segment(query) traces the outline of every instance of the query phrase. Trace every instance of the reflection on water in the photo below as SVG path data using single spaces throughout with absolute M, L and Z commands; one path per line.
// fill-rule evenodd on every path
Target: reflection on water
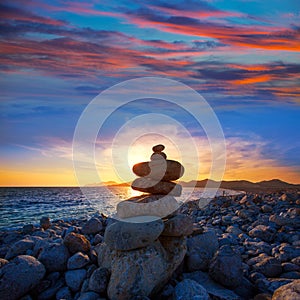
M 16 228 L 28 223 L 36 224 L 42 216 L 48 216 L 52 219 L 71 219 L 90 216 L 97 213 L 103 213 L 107 215 L 112 215 L 115 213 L 117 204 L 121 201 L 131 197 L 143 194 L 130 188 L 131 187 L 109 187 L 109 189 L 105 187 L 85 187 L 82 192 L 80 188 L 76 187 L 54 187 L 52 188 L 0 188 L 0 228 Z M 194 190 L 191 188 L 184 188 L 181 197 L 177 198 L 178 201 L 199 199 L 202 195 L 203 189 L 198 187 Z M 226 190 L 226 194 L 234 194 L 237 192 Z M 223 194 L 223 190 L 219 190 L 218 195 Z

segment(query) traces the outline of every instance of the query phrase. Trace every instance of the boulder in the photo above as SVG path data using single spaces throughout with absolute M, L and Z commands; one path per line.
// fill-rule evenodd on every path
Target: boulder
M 293 282 L 282 286 L 280 288 L 276 289 L 272 297 L 272 300 L 293 300 L 300 299 L 300 280 L 294 280 Z
M 82 233 L 85 234 L 95 234 L 101 231 L 103 228 L 102 222 L 97 218 L 93 217 L 85 223 L 85 224 L 82 228 Z
M 176 300 L 192 300 L 196 299 L 201 300 L 209 300 L 210 298 L 205 288 L 200 284 L 193 280 L 189 279 L 185 279 L 176 285 L 173 299 Z
M 61 271 L 65 271 L 67 268 L 67 262 L 70 256 L 68 249 L 63 245 L 63 244 L 53 243 L 46 247 L 42 250 L 38 257 L 38 260 L 43 263 L 43 264 L 46 268 L 48 272 Z
M 84 269 L 81 269 L 77 270 L 71 270 L 66 272 L 65 275 L 65 280 L 67 285 L 71 290 L 71 291 L 75 292 L 79 291 L 82 284 L 86 276 L 86 270 Z
M 217 252 L 213 258 L 210 264 L 209 271 L 210 276 L 216 281 L 221 284 L 227 287 L 232 288 L 236 287 L 240 284 L 243 277 L 242 260 L 240 254 L 234 251 L 230 245 L 223 245 Z
M 206 230 L 201 234 L 187 238 L 187 250 L 186 263 L 188 271 L 193 271 L 200 270 L 207 271 L 210 261 L 219 247 L 218 239 L 215 231 L 210 229 L 211 230 Z
M 85 253 L 89 251 L 91 247 L 90 243 L 87 238 L 83 235 L 76 233 L 72 232 L 68 234 L 67 234 L 64 239 L 64 244 L 72 254 L 74 254 L 78 252 L 82 252 Z
M 135 249 L 147 246 L 154 242 L 159 236 L 162 232 L 164 228 L 164 225 L 161 219 L 150 222 L 136 223 L 119 221 L 107 227 L 105 232 L 104 239 L 105 243 L 112 249 L 126 251 Z
M 67 264 L 67 268 L 71 270 L 72 269 L 79 269 L 85 267 L 90 261 L 89 256 L 80 252 L 78 252 L 69 258 Z
M 42 229 L 46 230 L 51 227 L 51 223 L 50 218 L 45 216 L 46 217 L 42 217 L 40 220 L 40 224 L 41 228 L 44 228 Z
M 155 216 L 163 218 L 171 214 L 179 208 L 179 204 L 173 196 L 165 195 L 151 195 L 149 196 L 143 196 L 137 197 L 123 201 L 118 203 L 117 208 L 117 214 L 118 218 L 126 218 L 138 216 Z
M 26 254 L 27 251 L 33 249 L 35 243 L 34 242 L 34 241 L 27 239 L 22 239 L 13 244 L 8 251 L 5 257 L 5 259 L 9 260 L 16 256 L 24 254 Z
M 111 263 L 111 275 L 107 291 L 109 299 L 117 299 L 119 300 L 132 299 L 136 296 L 148 296 L 157 292 L 162 288 L 169 279 L 174 271 L 180 264 L 184 258 L 185 252 L 184 240 L 182 240 L 182 244 L 178 249 L 176 255 L 175 253 L 168 255 L 165 249 L 158 240 L 147 247 L 130 251 L 116 251 Z
M 262 225 L 258 225 L 250 231 L 249 234 L 250 237 L 256 237 L 264 241 L 269 243 L 273 241 L 276 234 L 276 230 L 273 228 L 269 226 Z
M 209 277 L 208 273 L 200 271 L 194 271 L 196 272 L 188 273 L 184 273 L 183 276 L 184 279 L 190 279 L 195 281 L 202 285 L 207 291 L 208 293 L 211 297 L 211 299 L 226 300 L 241 300 L 241 299 L 237 294 L 230 290 L 223 287 L 215 282 Z
M 164 181 L 160 181 L 154 180 L 150 178 L 138 178 L 133 181 L 131 185 L 132 189 L 147 193 L 154 194 L 158 194 L 174 196 L 180 196 L 182 191 L 182 186 L 173 182 Z
M 261 273 L 267 277 L 277 277 L 282 273 L 282 269 L 280 261 L 276 258 L 272 257 L 264 257 L 262 260 L 252 266 L 255 271 Z
M 102 294 L 103 293 L 105 293 L 108 284 L 109 278 L 109 270 L 105 268 L 97 268 L 92 274 L 89 280 L 89 286 L 88 284 L 89 290 Z
M 181 214 L 173 217 L 168 220 L 164 223 L 164 229 L 162 233 L 162 235 L 169 236 L 175 236 L 173 237 L 180 236 L 187 236 L 192 234 L 193 232 L 193 219 L 189 216 Z
M 56 296 L 56 300 L 62 300 L 60 299 L 68 300 L 72 300 L 73 298 L 70 290 L 69 287 L 65 286 L 66 287 L 63 287 L 57 291 Z
M 6 264 L 1 268 L 0 273 L 0 300 L 13 300 L 17 299 L 21 297 L 37 286 L 40 281 L 44 276 L 46 272 L 45 266 L 32 256 L 24 255 L 20 255 L 12 260 L 10 263 Z
M 138 176 L 142 177 L 146 177 L 146 176 L 155 180 L 162 181 L 169 181 L 176 180 L 183 176 L 184 170 L 184 168 L 179 162 L 172 160 L 157 159 L 149 162 L 145 162 L 139 163 L 133 166 L 133 172 Z

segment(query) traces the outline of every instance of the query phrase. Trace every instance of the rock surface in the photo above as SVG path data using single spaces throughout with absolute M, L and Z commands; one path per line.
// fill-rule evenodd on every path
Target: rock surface
M 136 178 L 132 183 L 131 187 L 135 190 L 136 190 L 147 193 L 154 194 L 158 194 L 174 196 L 180 196 L 182 191 L 182 186 L 173 182 L 165 181 L 158 181 L 148 178 Z
M 158 221 L 136 223 L 119 221 L 107 227 L 105 232 L 104 239 L 105 243 L 112 249 L 126 251 L 148 246 L 156 240 L 162 232 L 164 228 L 164 225 L 161 219 L 156 220 Z
M 153 195 L 149 196 L 142 196 L 129 200 L 123 201 L 118 203 L 117 208 L 117 215 L 120 219 L 138 216 L 152 216 L 165 217 L 171 214 L 179 208 L 179 204 L 173 196 L 165 195 L 164 196 L 158 195 Z
M 277 289 L 274 293 L 272 300 L 295 300 L 300 299 L 300 280 L 295 280 L 294 282 L 284 285 Z
M 167 160 L 161 159 L 159 160 L 153 160 L 149 162 L 144 162 L 136 164 L 133 167 L 133 171 L 137 176 L 144 177 L 148 176 L 147 177 L 160 181 L 169 181 L 176 180 L 183 176 L 184 172 L 184 168 L 179 162 L 172 160 Z
M 201 285 L 195 281 L 190 279 L 185 279 L 176 285 L 174 293 L 174 300 L 192 300 L 196 299 L 203 300 L 209 300 L 210 298 L 205 288 Z
M 24 295 L 32 289 L 39 284 L 40 281 L 44 276 L 46 272 L 45 268 L 42 263 L 41 263 L 33 257 L 25 255 L 20 255 L 12 260 L 10 263 L 4 265 L 0 270 L 0 300 L 14 300 L 19 298 Z
M 71 232 L 64 238 L 64 243 L 70 252 L 70 253 L 74 254 L 77 252 L 84 252 L 84 253 L 89 251 L 91 247 L 89 240 L 83 235 L 77 233 Z

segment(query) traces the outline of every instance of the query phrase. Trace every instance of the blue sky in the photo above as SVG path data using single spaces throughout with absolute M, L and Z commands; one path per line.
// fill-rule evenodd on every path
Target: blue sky
M 189 86 L 201 94 L 213 108 L 221 123 L 227 143 L 227 165 L 224 179 L 246 179 L 254 181 L 276 178 L 300 184 L 300 127 L 299 123 L 300 83 L 300 39 L 299 28 L 300 4 L 296 1 L 218 1 L 100 1 L 18 1 L 2 1 L 0 9 L 1 18 L 0 43 L 1 100 L 0 104 L 1 122 L 1 185 L 77 185 L 72 164 L 72 139 L 77 122 L 85 107 L 102 91 L 125 80 L 148 76 L 158 76 L 176 80 Z M 140 103 L 140 107 L 129 107 L 124 119 L 116 117 L 117 122 L 110 122 L 111 134 L 118 131 L 123 122 L 140 113 L 145 107 Z M 192 132 L 194 124 L 188 115 L 175 110 L 175 117 Z M 195 130 L 193 134 L 201 145 L 204 132 Z M 104 180 L 118 180 L 113 175 L 108 173 Z M 199 178 L 207 176 L 204 172 Z

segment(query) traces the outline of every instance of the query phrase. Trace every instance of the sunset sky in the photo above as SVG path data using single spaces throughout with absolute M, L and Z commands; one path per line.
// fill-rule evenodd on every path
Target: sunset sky
M 125 80 L 148 76 L 167 78 L 186 84 L 203 96 L 217 115 L 224 132 L 226 147 L 226 161 L 225 180 L 243 179 L 257 181 L 276 178 L 293 183 L 300 183 L 300 2 L 295 0 L 250 1 L 246 0 L 174 1 L 61 1 L 57 0 L 45 1 L 14 0 L 1 2 L 0 7 L 0 58 L 1 112 L 0 186 L 72 186 L 78 184 L 72 161 L 72 141 L 77 122 L 87 105 L 101 92 Z M 113 155 L 114 164 L 124 163 L 130 174 L 132 164 L 149 158 L 152 146 L 158 142 L 166 143 L 168 158 L 183 161 L 186 156 L 192 159 L 186 165 L 186 169 L 196 161 L 188 146 L 184 146 L 184 151 L 179 151 L 178 145 L 190 145 L 189 137 L 183 135 L 185 128 L 192 136 L 201 170 L 193 177 L 189 171 L 183 180 L 202 179 L 209 177 L 210 151 L 205 134 L 186 112 L 162 102 L 149 99 L 118 109 L 100 132 L 101 142 L 96 143 L 96 164 L 100 167 L 103 181 L 115 180 L 120 182 L 134 179 L 134 175 L 117 176 L 110 160 Z M 167 116 L 151 120 L 151 116 L 138 117 L 150 112 Z M 84 184 L 93 183 L 94 179 L 87 176 Z M 135 118 L 132 125 L 125 125 Z M 104 111 L 106 104 L 102 103 Z

